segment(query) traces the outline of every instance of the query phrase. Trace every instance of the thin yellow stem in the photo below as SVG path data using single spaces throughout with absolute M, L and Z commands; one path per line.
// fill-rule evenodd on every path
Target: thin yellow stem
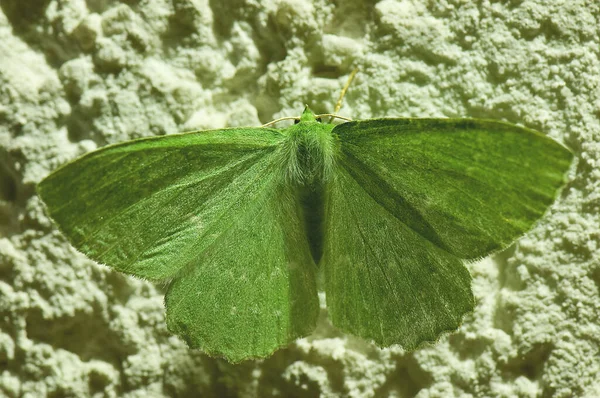
M 333 114 L 335 115 L 341 108 L 343 99 L 350 85 L 358 71 L 358 68 L 355 68 L 350 74 L 346 83 L 343 87 L 337 102 L 336 103 Z M 334 117 L 330 117 L 329 123 L 331 123 Z

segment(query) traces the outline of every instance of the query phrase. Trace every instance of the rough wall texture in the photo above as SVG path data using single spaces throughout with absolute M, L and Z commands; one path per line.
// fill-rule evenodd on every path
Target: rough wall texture
M 69 0 L 0 0 L 0 396 L 17 397 L 188 397 L 313 396 L 334 397 L 555 397 L 600 396 L 600 116 L 600 6 L 596 0 L 431 1 L 301 0 Z M 225 126 L 258 125 L 280 116 L 298 115 L 306 102 L 317 112 L 330 111 L 347 75 L 355 65 L 361 68 L 341 113 L 358 119 L 379 116 L 463 116 L 501 119 L 538 129 L 571 147 L 580 159 L 569 185 L 541 223 L 511 248 L 491 258 L 471 265 L 477 306 L 458 333 L 443 337 L 435 346 L 409 354 L 394 348 L 381 350 L 367 342 L 340 333 L 330 326 L 324 309 L 316 333 L 263 361 L 234 366 L 187 349 L 182 341 L 166 332 L 162 299 L 163 287 L 132 279 L 95 264 L 73 250 L 50 223 L 35 193 L 35 184 L 57 166 L 94 148 L 130 138 Z

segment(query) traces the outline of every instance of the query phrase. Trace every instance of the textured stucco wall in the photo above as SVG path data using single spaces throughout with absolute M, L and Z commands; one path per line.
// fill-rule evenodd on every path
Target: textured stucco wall
M 356 397 L 553 397 L 600 396 L 600 215 L 600 36 L 600 6 L 596 0 L 528 1 L 315 0 L 146 0 L 115 1 L 107 0 L 0 0 L 0 396 L 17 397 L 160 397 L 291 396 Z M 266 360 L 234 366 L 187 349 L 182 341 L 165 331 L 162 287 L 129 278 L 89 261 L 70 247 L 48 220 L 35 193 L 35 184 L 55 167 L 94 148 L 130 138 L 197 129 L 260 124 L 281 116 L 298 115 L 306 102 L 317 112 L 330 111 L 352 66 L 361 68 L 341 113 L 358 119 L 379 116 L 485 117 L 505 120 L 538 129 L 572 148 L 580 160 L 571 182 L 540 224 L 511 248 L 489 259 L 470 265 L 478 305 L 458 333 L 443 337 L 438 345 L 408 354 L 397 348 L 382 350 L 365 341 L 338 333 L 329 323 L 324 309 L 316 332 Z

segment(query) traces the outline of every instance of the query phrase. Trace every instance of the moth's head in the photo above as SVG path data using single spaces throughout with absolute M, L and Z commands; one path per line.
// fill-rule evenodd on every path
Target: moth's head
M 300 118 L 296 123 L 296 124 L 302 122 L 321 122 L 321 119 L 316 117 L 314 113 L 312 111 L 308 106 L 309 105 L 305 105 L 305 108 Z

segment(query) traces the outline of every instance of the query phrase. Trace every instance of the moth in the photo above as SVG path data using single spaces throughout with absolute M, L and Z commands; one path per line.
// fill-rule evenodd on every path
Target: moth
M 93 260 L 118 271 L 152 281 L 168 281 L 165 301 L 167 329 L 183 338 L 189 346 L 233 362 L 263 357 L 314 331 L 319 311 L 318 289 L 324 290 L 331 323 L 343 331 L 373 341 L 379 346 L 398 344 L 411 351 L 428 341 L 435 341 L 443 332 L 456 330 L 474 306 L 470 275 L 464 264 L 501 250 L 529 230 L 555 200 L 574 157 L 570 150 L 537 131 L 494 120 L 389 118 L 349 121 L 339 124 L 324 123 L 307 107 L 294 125 L 279 129 L 268 127 L 228 128 L 137 139 L 97 149 L 57 169 L 39 183 L 38 192 L 51 218 L 73 246 Z

